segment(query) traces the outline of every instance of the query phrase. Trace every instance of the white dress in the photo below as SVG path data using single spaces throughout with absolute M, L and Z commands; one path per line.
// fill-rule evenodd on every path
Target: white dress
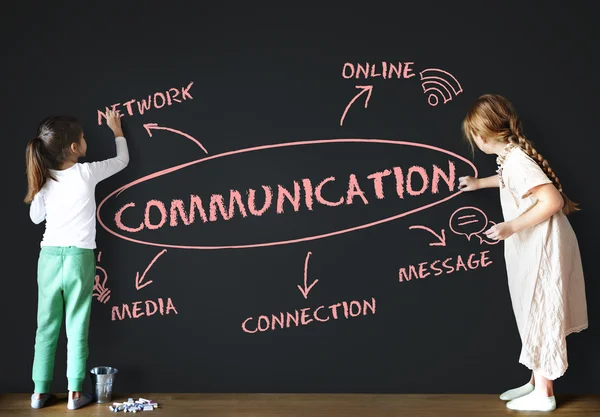
M 566 216 L 560 211 L 538 224 L 514 234 L 504 241 L 509 292 L 522 344 L 519 362 L 551 380 L 561 377 L 568 367 L 566 337 L 573 332 L 580 332 L 588 327 L 588 321 L 584 279 L 578 243 L 574 232 Z M 504 221 L 510 221 L 532 208 L 538 201 L 529 191 L 535 186 L 552 182 L 536 162 L 518 146 L 510 144 L 498 158 L 500 182 L 500 195 Z

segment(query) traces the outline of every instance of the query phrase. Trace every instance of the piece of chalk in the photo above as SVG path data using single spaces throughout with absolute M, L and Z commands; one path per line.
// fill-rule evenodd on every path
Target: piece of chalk
M 139 400 L 140 401 L 147 403 L 151 402 L 151 401 L 140 397 Z

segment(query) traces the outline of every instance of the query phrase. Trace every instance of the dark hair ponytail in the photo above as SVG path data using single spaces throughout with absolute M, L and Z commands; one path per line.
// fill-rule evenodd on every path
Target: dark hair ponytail
M 83 130 L 81 123 L 75 118 L 71 116 L 56 116 L 44 118 L 38 126 L 37 135 L 27 143 L 26 150 L 26 168 L 28 184 L 28 191 L 24 201 L 30 204 L 34 197 L 41 189 L 49 178 L 55 179 L 50 170 L 59 168 L 68 155 L 68 151 L 72 143 L 79 143 Z
M 43 150 L 43 143 L 41 139 L 36 136 L 28 142 L 26 149 L 26 166 L 28 185 L 28 191 L 24 201 L 27 203 L 31 203 L 36 193 L 38 193 L 45 183 L 49 175 L 49 171 L 46 165 L 42 154 Z

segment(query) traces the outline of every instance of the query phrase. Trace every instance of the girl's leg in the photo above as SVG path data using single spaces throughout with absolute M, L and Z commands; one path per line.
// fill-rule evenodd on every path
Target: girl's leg
M 532 370 L 532 374 L 529 382 L 530 383 L 535 386 L 535 379 L 534 375 L 535 375 L 533 371 Z
M 95 257 L 92 249 L 68 248 L 65 259 L 65 268 L 64 289 L 67 343 L 67 372 L 69 395 L 71 399 L 79 399 L 86 372 L 86 364 L 89 352 L 88 345 L 88 335 L 95 270 Z
M 549 397 L 550 397 L 554 396 L 553 387 L 553 381 L 546 378 L 538 373 L 534 372 L 536 389 L 538 390 L 545 395 Z
M 62 257 L 49 248 L 42 248 L 38 261 L 38 299 L 37 328 L 35 342 L 32 376 L 35 387 L 35 398 L 40 400 L 40 394 L 49 393 L 54 370 L 54 360 L 63 314 L 63 301 L 61 288 L 62 280 L 61 272 L 62 266 Z

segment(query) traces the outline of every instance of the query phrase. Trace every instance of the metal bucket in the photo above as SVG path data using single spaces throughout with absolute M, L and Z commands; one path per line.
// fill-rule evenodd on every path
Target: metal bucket
M 105 366 L 98 366 L 100 367 L 95 367 L 90 370 L 92 381 L 94 394 L 94 398 L 97 403 L 106 403 L 112 401 L 112 389 L 115 376 L 118 371 L 116 368 Z

